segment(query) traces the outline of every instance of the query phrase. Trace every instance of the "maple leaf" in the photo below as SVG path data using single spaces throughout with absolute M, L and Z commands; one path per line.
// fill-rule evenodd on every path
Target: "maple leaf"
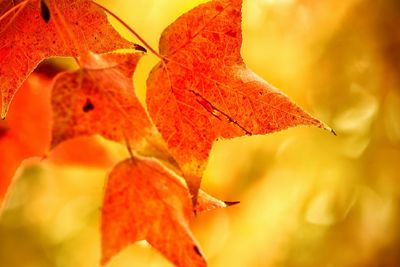
M 8 117 L 7 121 L 0 121 L 0 201 L 0 207 L 16 170 L 24 159 L 35 156 L 43 156 L 50 141 L 50 92 L 51 80 L 46 76 L 37 74 L 33 74 L 24 84 L 15 98 L 15 104 L 19 106 L 19 110 L 11 110 Z
M 165 144 L 140 103 L 135 94 L 132 81 L 132 76 L 143 53 L 119 54 L 110 54 L 100 55 L 89 53 L 80 60 L 81 69 L 73 72 L 64 72 L 56 77 L 53 85 L 52 98 L 53 116 L 52 139 L 51 145 L 53 148 L 63 141 L 77 137 L 98 134 L 111 140 L 123 143 L 127 142 L 143 154 L 157 155 L 161 157 L 167 154 Z
M 97 53 L 102 53 L 122 48 L 129 48 L 133 45 L 121 37 L 108 22 L 103 10 L 89 0 L 73 0 L 69 1 L 49 0 L 45 5 L 49 13 L 47 22 L 44 13 L 43 0 L 39 6 L 39 0 L 2 0 L 0 4 L 0 91 L 2 98 L 2 106 L 1 117 L 4 119 L 14 95 L 23 82 L 43 59 L 55 56 L 71 56 L 75 57 L 90 50 Z
M 199 248 L 190 231 L 188 223 L 193 216 L 193 211 L 189 193 L 182 180 L 153 160 L 145 159 L 129 159 L 116 166 L 110 175 L 106 188 L 102 213 L 101 231 L 102 235 L 102 264 L 106 264 L 109 260 L 121 250 L 132 243 L 141 240 L 146 240 L 156 249 L 177 266 L 206 266 L 205 260 L 201 254 Z M 216 199 L 200 190 L 198 204 L 196 211 L 201 212 L 228 206 L 223 202 Z
M 200 5 L 180 17 L 163 32 L 159 44 L 159 53 L 162 60 L 150 73 L 147 83 L 147 104 L 150 115 L 168 145 L 171 153 L 183 171 L 189 187 L 195 201 L 202 177 L 213 142 L 219 138 L 232 138 L 246 135 L 265 134 L 300 125 L 308 125 L 327 128 L 323 123 L 308 114 L 295 104 L 285 95 L 259 77 L 246 66 L 240 54 L 242 41 L 241 24 L 241 0 L 216 0 Z

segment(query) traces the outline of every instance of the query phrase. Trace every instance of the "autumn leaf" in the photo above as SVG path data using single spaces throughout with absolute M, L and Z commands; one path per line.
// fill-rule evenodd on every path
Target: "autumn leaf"
M 57 165 L 74 165 L 96 167 L 112 167 L 117 163 L 115 157 L 104 145 L 98 138 L 92 137 L 83 137 L 70 140 L 58 146 L 49 152 L 50 144 L 50 139 L 48 142 L 46 149 L 46 153 L 41 155 L 42 159 Z M 34 74 L 36 77 L 38 75 L 51 79 L 66 70 L 50 61 L 44 61 L 35 69 Z M 50 101 L 51 101 L 50 93 L 47 93 L 42 106 L 44 104 L 46 109 L 45 114 L 51 113 L 52 116 Z M 52 85 L 40 90 L 46 90 L 51 92 Z M 48 128 L 53 125 L 49 121 L 50 125 Z M 29 119 L 34 121 L 34 118 Z
M 5 118 L 8 109 L 14 95 L 23 82 L 43 59 L 55 56 L 70 56 L 75 57 L 85 53 L 89 50 L 98 53 L 102 53 L 122 48 L 128 48 L 132 46 L 129 42 L 123 39 L 112 27 L 108 22 L 103 10 L 89 0 L 73 0 L 69 1 L 51 0 L 45 1 L 33 0 L 2 0 L 0 4 L 0 91 L 2 98 L 2 108 L 1 117 Z M 44 8 L 48 8 L 48 21 L 43 13 Z M 46 7 L 42 6 L 44 2 Z
M 43 156 L 50 141 L 50 91 L 51 81 L 47 76 L 36 74 L 32 74 L 30 78 L 25 82 L 20 91 L 15 98 L 15 104 L 20 108 L 17 110 L 11 110 L 6 121 L 0 121 L 0 207 L 16 170 L 24 159 L 35 156 Z
M 241 0 L 216 0 L 201 5 L 181 16 L 163 32 L 159 44 L 160 56 L 162 60 L 152 71 L 148 79 L 147 105 L 151 117 L 167 143 L 171 153 L 183 170 L 190 190 L 195 199 L 200 185 L 201 177 L 205 168 L 213 142 L 219 138 L 232 138 L 247 135 L 266 134 L 301 125 L 307 125 L 326 128 L 324 124 L 308 114 L 295 104 L 286 96 L 246 67 L 240 53 L 242 41 L 241 24 Z
M 19 108 L 10 110 L 6 120 L 0 120 L 0 213 L 1 211 L 1 203 L 5 200 L 5 196 L 9 189 L 10 184 L 15 173 L 23 160 L 33 157 L 40 157 L 54 164 L 61 165 L 69 164 L 90 166 L 97 167 L 114 165 L 115 161 L 110 158 L 109 152 L 93 138 L 77 139 L 65 143 L 49 153 L 47 153 L 49 148 L 51 136 L 51 107 L 50 103 L 51 81 L 54 75 L 63 70 L 55 66 L 47 63 L 39 66 L 35 71 L 24 83 L 14 100 L 15 104 Z
M 73 165 L 89 167 L 97 167 L 110 168 L 116 164 L 115 160 L 111 153 L 97 138 L 91 137 L 84 137 L 80 138 L 77 138 L 63 143 L 58 146 L 47 155 L 46 160 L 56 165 Z
M 62 142 L 77 137 L 99 134 L 108 139 L 126 144 L 127 140 L 134 149 L 151 155 L 155 154 L 161 156 L 167 154 L 165 146 L 161 138 L 135 94 L 132 81 L 132 77 L 137 64 L 143 53 L 119 54 L 111 54 L 99 55 L 91 53 L 81 59 L 81 69 L 73 72 L 65 72 L 56 77 L 53 87 L 52 96 L 53 117 L 52 138 L 51 144 L 53 148 Z
M 192 206 L 189 193 L 183 181 L 155 161 L 146 159 L 130 159 L 117 165 L 110 175 L 106 188 L 102 213 L 101 231 L 102 235 L 102 265 L 106 264 L 109 260 L 121 250 L 134 242 L 141 240 L 146 240 L 156 249 L 177 266 L 206 266 L 205 260 L 200 252 L 199 248 L 189 229 L 189 221 L 193 216 Z M 197 211 L 201 212 L 228 206 L 226 204 L 210 196 L 204 192 L 200 191 Z

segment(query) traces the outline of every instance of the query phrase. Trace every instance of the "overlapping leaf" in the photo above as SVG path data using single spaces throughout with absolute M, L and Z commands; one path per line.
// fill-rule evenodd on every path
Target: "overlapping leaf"
M 132 76 L 142 53 L 120 54 L 111 54 L 99 55 L 91 53 L 81 59 L 81 69 L 73 72 L 65 72 L 56 77 L 53 87 L 52 96 L 53 117 L 52 138 L 52 148 L 66 140 L 81 136 L 87 136 L 99 134 L 108 139 L 126 144 L 126 141 L 137 150 L 148 150 L 143 153 L 161 153 L 164 149 L 162 140 L 148 117 L 146 112 L 135 95 L 132 80 Z
M 47 154 L 49 148 L 51 136 L 51 108 L 50 104 L 51 80 L 52 76 L 60 70 L 51 66 L 44 66 L 39 70 L 42 72 L 34 72 L 25 82 L 16 96 L 14 101 L 18 108 L 10 110 L 7 120 L 0 120 L 0 207 L 9 188 L 10 183 L 17 169 L 23 160 L 33 157 L 42 157 L 46 156 L 46 159 L 56 164 L 71 164 L 100 167 L 110 166 L 114 163 L 109 154 L 95 139 L 76 139 L 71 142 L 68 142 Z
M 189 221 L 193 216 L 192 206 L 189 193 L 183 182 L 155 161 L 149 160 L 131 159 L 119 164 L 110 175 L 106 189 L 102 213 L 102 263 L 105 264 L 118 252 L 135 241 L 146 240 L 156 249 L 177 266 L 206 266 L 206 262 L 201 254 L 198 246 L 189 229 Z M 200 191 L 197 211 L 206 211 L 227 206 L 224 203 Z
M 159 43 L 160 55 L 164 58 L 152 71 L 148 79 L 147 103 L 150 115 L 167 143 L 172 154 L 182 168 L 191 192 L 195 199 L 213 142 L 218 138 L 230 138 L 247 135 L 265 134 L 300 125 L 309 125 L 325 128 L 324 124 L 303 111 L 286 96 L 251 71 L 244 63 L 240 53 L 242 41 L 241 24 L 241 12 L 242 0 L 214 0 L 199 6 L 180 17 L 163 32 Z
M 89 0 L 77 0 L 65 1 L 55 0 L 41 1 L 46 3 L 50 15 L 47 22 L 43 17 L 39 6 L 39 0 L 1 0 L 0 5 L 0 90 L 2 98 L 2 107 L 1 118 L 5 117 L 10 103 L 15 93 L 28 76 L 43 59 L 54 56 L 71 56 L 75 57 L 90 50 L 97 53 L 102 53 L 121 48 L 131 47 L 130 43 L 122 38 L 110 25 L 104 12 Z
M 51 102 L 53 110 L 52 148 L 64 141 L 78 137 L 99 134 L 106 138 L 132 146 L 135 150 L 169 160 L 169 152 L 182 170 L 195 205 L 195 213 L 228 206 L 199 190 L 201 180 L 213 142 L 219 138 L 232 138 L 246 135 L 265 134 L 300 125 L 306 125 L 327 128 L 324 124 L 305 112 L 287 97 L 247 68 L 240 54 L 242 40 L 241 25 L 241 12 L 242 0 L 215 0 L 199 6 L 180 17 L 162 33 L 160 44 L 160 62 L 152 71 L 148 79 L 147 105 L 151 116 L 164 140 L 159 135 L 134 93 L 132 76 L 142 54 L 98 54 L 121 48 L 131 47 L 130 43 L 121 38 L 109 24 L 103 11 L 90 0 L 13 0 L 0 1 L 0 90 L 2 98 L 2 118 L 6 114 L 9 104 L 18 88 L 43 59 L 54 56 L 79 56 L 80 70 L 59 74 L 54 82 Z M 102 264 L 106 263 L 123 248 L 138 240 L 146 240 L 177 266 L 206 266 L 206 262 L 189 229 L 189 221 L 194 215 L 189 191 L 180 179 L 154 160 L 130 159 L 119 164 L 110 175 L 106 190 L 102 214 Z M 14 119 L 11 112 L 9 121 L 0 123 L 0 201 L 15 170 L 23 159 L 35 155 L 43 155 L 49 140 L 49 111 L 33 105 L 26 105 L 27 100 L 17 104 L 23 108 Z M 33 96 L 29 86 L 24 96 L 31 102 L 40 104 L 48 98 L 47 90 Z M 165 141 L 170 151 L 165 151 Z

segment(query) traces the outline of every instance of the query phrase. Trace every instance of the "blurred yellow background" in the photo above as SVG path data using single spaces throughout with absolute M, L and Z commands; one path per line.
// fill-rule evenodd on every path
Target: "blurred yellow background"
M 241 205 L 200 215 L 192 226 L 211 267 L 310 267 L 391 267 L 400 266 L 400 4 L 398 0 L 369 1 L 365 0 L 245 0 L 243 10 L 243 44 L 242 53 L 246 63 L 258 74 L 279 88 L 306 110 L 336 130 L 337 137 L 319 129 L 309 128 L 297 128 L 266 136 L 247 137 L 215 143 L 202 187 L 218 198 L 231 201 L 240 200 Z M 110 169 L 54 164 L 45 160 L 39 163 L 27 163 L 18 172 L 4 212 L 0 220 L 0 267 L 97 267 L 100 252 L 99 217 L 104 181 Z M 158 0 L 144 0 L 120 1 L 98 1 L 114 11 L 155 48 L 162 30 L 180 15 L 204 1 Z M 142 241 L 130 247 L 113 260 L 110 267 L 145 266 L 172 266 L 167 261 Z M 141 60 L 135 78 L 135 83 L 140 99 L 144 101 L 146 76 L 158 59 L 150 54 Z M 126 154 L 125 150 L 100 139 L 112 152 L 117 162 Z M 127 31 L 113 22 L 126 37 L 136 41 Z

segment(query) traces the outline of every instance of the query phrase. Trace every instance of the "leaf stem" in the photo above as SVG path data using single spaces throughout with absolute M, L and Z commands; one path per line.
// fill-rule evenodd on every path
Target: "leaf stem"
M 134 30 L 125 22 L 123 20 L 110 10 L 105 7 L 95 2 L 92 3 L 98 6 L 98 7 L 102 9 L 107 13 L 113 17 L 120 23 L 136 37 L 144 46 L 156 56 L 162 60 L 164 60 L 164 57 L 162 56 L 154 49 Z
M 125 139 L 126 147 L 131 158 L 131 159 L 135 159 L 135 155 L 134 155 L 132 147 L 129 141 L 128 136 L 127 136 L 125 131 L 123 131 L 124 139 Z

